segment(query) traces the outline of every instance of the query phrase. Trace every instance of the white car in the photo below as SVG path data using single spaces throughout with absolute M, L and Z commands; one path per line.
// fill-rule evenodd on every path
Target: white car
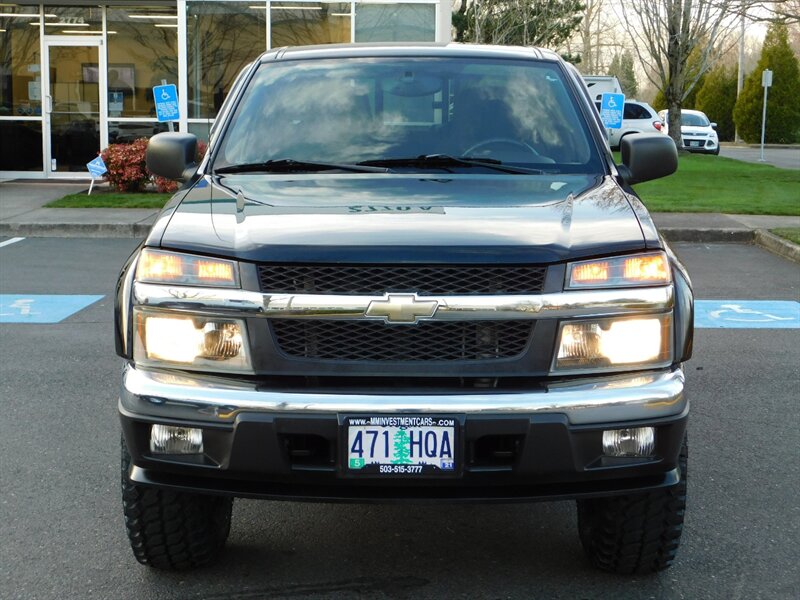
M 717 124 L 709 120 L 705 113 L 694 110 L 682 109 L 681 114 L 681 136 L 683 148 L 688 151 L 718 155 L 720 150 L 718 135 L 715 129 Z M 663 125 L 662 131 L 668 134 L 668 110 L 663 110 L 658 113 Z
M 656 112 L 650 105 L 645 102 L 633 100 L 626 100 L 624 105 L 622 127 L 619 129 L 607 129 L 609 145 L 613 148 L 619 147 L 620 141 L 625 135 L 633 133 L 653 133 L 661 131 L 662 125 L 662 121 Z M 600 102 L 594 102 L 599 112 L 600 110 Z

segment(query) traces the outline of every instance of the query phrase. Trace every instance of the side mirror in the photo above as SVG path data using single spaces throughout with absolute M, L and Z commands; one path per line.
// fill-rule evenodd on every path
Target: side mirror
M 717 126 L 717 123 L 715 122 L 711 122 L 710 124 L 711 128 L 716 130 Z
M 192 134 L 172 132 L 165 132 L 153 136 L 149 141 L 146 153 L 146 160 L 147 168 L 154 174 L 173 180 L 185 181 L 191 178 L 197 167 L 195 160 L 197 149 L 197 137 Z
M 642 133 L 625 135 L 620 142 L 622 165 L 618 167 L 620 174 L 627 183 L 631 185 L 671 175 L 677 170 L 678 162 L 678 154 L 674 141 L 667 135 Z

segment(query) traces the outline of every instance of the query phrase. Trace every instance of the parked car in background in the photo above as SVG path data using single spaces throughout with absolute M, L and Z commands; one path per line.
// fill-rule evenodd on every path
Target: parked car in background
M 609 145 L 613 148 L 618 148 L 621 140 L 625 135 L 636 133 L 656 133 L 662 130 L 662 121 L 654 109 L 648 103 L 635 100 L 626 100 L 623 113 L 623 120 L 621 129 L 607 129 Z M 600 111 L 600 100 L 595 102 L 598 112 Z
M 686 151 L 718 155 L 720 150 L 718 135 L 715 129 L 717 124 L 709 120 L 705 113 L 700 111 L 684 109 L 681 113 L 681 138 L 683 147 Z M 662 131 L 668 134 L 668 110 L 661 110 L 658 115 L 662 123 Z

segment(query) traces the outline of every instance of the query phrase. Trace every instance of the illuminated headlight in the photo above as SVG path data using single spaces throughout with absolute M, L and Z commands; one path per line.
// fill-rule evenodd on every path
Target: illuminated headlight
M 613 318 L 573 321 L 561 323 L 557 352 L 553 370 L 557 372 L 590 372 L 600 370 L 620 370 L 630 368 L 639 368 L 665 366 L 671 362 L 672 319 L 670 314 L 625 318 Z
M 576 262 L 568 265 L 567 289 L 605 288 L 610 287 L 630 287 L 650 285 L 661 285 L 670 283 L 671 277 L 669 262 L 664 252 L 651 253 L 596 260 Z
M 238 266 L 234 261 L 145 248 L 141 252 L 137 265 L 136 280 L 151 283 L 170 283 L 184 285 L 239 287 Z
M 188 368 L 201 368 L 205 370 L 224 371 L 246 371 L 251 370 L 245 324 L 242 320 L 208 317 L 146 312 L 136 309 L 135 313 L 136 323 L 136 332 L 134 346 L 134 360 L 138 363 L 148 365 L 157 365 L 167 363 Z

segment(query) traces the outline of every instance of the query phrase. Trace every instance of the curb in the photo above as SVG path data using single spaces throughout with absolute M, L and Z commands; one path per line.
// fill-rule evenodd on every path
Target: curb
M 800 263 L 800 245 L 794 243 L 770 232 L 766 230 L 756 230 L 754 238 L 755 244 L 771 252 L 796 263 Z
M 90 223 L 76 224 L 9 223 L 0 223 L 0 236 L 17 237 L 50 237 L 73 238 L 83 237 L 90 238 L 145 238 L 152 226 L 148 223 L 112 224 L 94 224 Z
M 753 243 L 755 236 L 755 231 L 748 229 L 693 228 L 678 228 L 662 227 L 657 229 L 665 239 L 670 242 L 716 243 L 722 242 L 743 243 Z

